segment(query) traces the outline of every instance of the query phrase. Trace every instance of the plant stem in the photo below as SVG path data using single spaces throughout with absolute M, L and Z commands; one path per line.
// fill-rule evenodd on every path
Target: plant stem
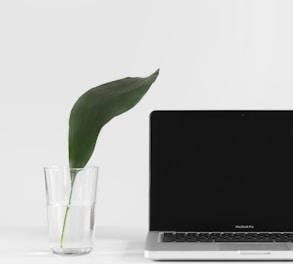
M 61 236 L 60 247 L 63 248 L 64 246 L 65 230 L 66 230 L 67 220 L 70 209 L 72 196 L 74 183 L 75 181 L 76 176 L 75 171 L 72 171 L 71 180 L 71 187 L 69 199 L 68 204 L 66 208 L 66 211 L 64 217 L 62 232 Z M 71 172 L 70 173 L 71 175 Z

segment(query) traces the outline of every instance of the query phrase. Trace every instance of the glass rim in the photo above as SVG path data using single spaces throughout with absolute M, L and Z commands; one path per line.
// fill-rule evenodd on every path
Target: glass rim
M 44 169 L 47 170 L 61 169 L 64 170 L 64 169 L 69 170 L 78 170 L 95 169 L 99 169 L 99 166 L 95 165 L 88 165 L 84 167 L 80 168 L 72 168 L 66 165 L 47 165 L 49 166 L 44 166 Z

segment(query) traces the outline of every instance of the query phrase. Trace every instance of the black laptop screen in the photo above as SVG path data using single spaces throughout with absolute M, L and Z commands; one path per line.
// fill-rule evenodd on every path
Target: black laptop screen
M 203 231 L 293 231 L 293 111 L 156 111 L 151 114 L 150 177 L 150 230 Z

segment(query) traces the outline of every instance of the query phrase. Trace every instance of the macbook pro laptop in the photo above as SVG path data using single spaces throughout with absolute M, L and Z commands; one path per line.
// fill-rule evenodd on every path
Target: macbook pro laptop
M 146 258 L 157 260 L 293 260 L 293 111 L 153 111 L 150 118 L 150 224 L 144 252 Z

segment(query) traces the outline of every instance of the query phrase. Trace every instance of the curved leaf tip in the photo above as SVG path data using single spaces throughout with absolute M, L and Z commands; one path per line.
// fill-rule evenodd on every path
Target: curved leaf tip
M 158 77 L 160 71 L 159 67 L 152 75 L 153 76 L 156 78 Z

